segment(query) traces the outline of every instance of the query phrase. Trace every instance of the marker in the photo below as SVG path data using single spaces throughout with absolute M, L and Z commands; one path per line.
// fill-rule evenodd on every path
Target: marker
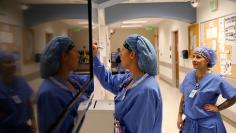
M 97 103 L 97 99 L 94 104 L 93 108 L 95 108 Z
M 103 49 L 104 47 L 105 46 L 99 45 L 97 45 L 97 48 Z

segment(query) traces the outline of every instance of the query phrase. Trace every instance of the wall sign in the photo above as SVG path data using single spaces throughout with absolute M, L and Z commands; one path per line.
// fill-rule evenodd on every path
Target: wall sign
M 217 10 L 218 4 L 218 0 L 210 0 L 210 9 L 212 12 Z
M 235 14 L 225 17 L 225 41 L 226 41 L 230 44 L 234 44 L 235 46 L 236 42 L 236 14 Z

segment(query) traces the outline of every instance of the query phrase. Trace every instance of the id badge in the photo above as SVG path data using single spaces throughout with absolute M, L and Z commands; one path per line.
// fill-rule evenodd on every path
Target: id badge
M 22 102 L 22 101 L 19 96 L 15 95 L 16 96 L 12 96 L 13 101 L 17 104 L 23 103 Z
M 193 89 L 189 95 L 190 98 L 192 98 L 196 95 L 197 91 L 196 89 Z
M 126 90 L 124 88 L 121 92 L 120 91 L 116 97 L 115 95 L 115 100 L 123 101 L 126 95 Z
M 115 129 L 114 127 L 115 133 L 119 133 L 119 129 L 115 127 Z

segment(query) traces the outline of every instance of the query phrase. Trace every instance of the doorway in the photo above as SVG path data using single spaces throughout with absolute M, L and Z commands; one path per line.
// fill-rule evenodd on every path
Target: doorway
M 173 53 L 172 54 L 174 55 L 172 60 L 173 68 L 172 66 L 173 70 L 172 68 L 173 72 L 173 85 L 177 88 L 179 88 L 179 55 L 178 46 L 179 38 L 178 31 L 174 31 L 172 32 L 173 38 L 173 46 L 171 46 L 175 49 L 173 49 Z
M 48 43 L 53 37 L 53 33 L 48 33 L 48 31 L 45 35 L 46 40 L 46 44 L 48 44 Z
M 159 76 L 159 67 L 160 69 L 159 64 L 159 33 L 157 28 L 155 28 L 154 31 L 154 45 L 157 55 L 157 63 L 158 67 L 157 65 L 158 70 L 157 73 Z

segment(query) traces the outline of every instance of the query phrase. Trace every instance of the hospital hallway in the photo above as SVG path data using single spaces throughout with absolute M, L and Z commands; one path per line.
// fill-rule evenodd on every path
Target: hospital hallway
M 141 82 L 151 75 L 157 75 L 163 102 L 162 113 L 162 133 L 178 133 L 177 118 L 179 111 L 181 93 L 178 87 L 184 82 L 182 88 L 186 94 L 185 101 L 180 105 L 185 105 L 185 110 L 189 117 L 197 120 L 188 122 L 194 131 L 197 127 L 199 132 L 204 133 L 208 130 L 222 130 L 222 121 L 217 117 L 209 117 L 219 110 L 228 133 L 236 133 L 236 0 L 0 0 L 0 129 L 0 133 L 6 129 L 12 131 L 10 127 L 23 126 L 30 130 L 44 133 L 50 130 L 64 130 L 61 132 L 84 133 L 114 133 L 114 118 L 118 130 L 136 130 L 129 131 L 146 133 L 149 128 L 157 132 L 160 126 L 159 119 L 161 115 L 159 103 L 160 96 L 156 90 L 157 86 L 154 78 L 149 82 Z M 104 71 L 100 72 L 101 68 L 105 68 L 114 75 L 120 73 L 127 74 L 113 78 Z M 142 95 L 141 89 L 148 90 L 152 89 L 153 95 Z M 114 95 L 103 88 L 101 84 L 118 95 L 114 101 Z M 18 77 L 23 80 L 19 82 L 11 77 Z M 128 89 L 138 87 L 130 94 Z M 12 128 L 18 132 L 24 132 L 16 128 Z M 201 70 L 194 73 L 188 73 L 194 70 Z M 200 118 L 207 118 L 201 121 L 196 121 Z M 204 128 L 201 132 L 200 125 Z M 34 114 L 32 116 L 32 104 Z M 184 127 L 190 127 L 187 123 Z M 203 111 L 201 105 L 205 106 Z M 144 88 L 138 85 L 145 85 Z
M 178 133 L 177 125 L 176 125 L 179 106 L 180 97 L 180 93 L 178 89 L 173 87 L 166 82 L 159 78 L 158 77 L 158 81 L 160 86 L 163 102 L 163 116 L 162 129 L 162 133 Z M 86 118 L 93 117 L 92 119 L 93 119 L 94 123 L 91 121 L 87 121 L 85 120 L 81 133 L 93 133 L 89 130 L 94 130 L 98 133 L 110 133 L 105 131 L 107 131 L 111 130 L 113 125 L 112 124 L 113 120 L 112 118 L 112 114 L 106 113 L 107 109 L 100 107 L 100 108 L 104 109 L 104 114 L 106 118 L 97 120 L 94 120 L 95 119 L 100 117 L 94 117 L 94 113 L 93 116 L 88 116 L 90 115 L 89 110 L 86 116 Z M 228 120 L 224 116 L 224 122 L 227 132 L 228 133 L 235 133 L 236 129 L 236 124 Z M 29 82 L 30 86 L 34 89 L 35 92 L 42 80 L 40 79 L 36 79 Z M 97 87 L 95 87 L 95 93 L 100 91 L 103 90 L 103 89 L 100 84 L 97 80 L 94 80 Z M 108 101 L 112 102 L 113 97 L 111 95 L 109 96 L 105 96 L 105 101 L 109 100 Z M 95 99 L 97 97 L 100 101 L 104 101 L 98 96 L 94 96 Z M 104 124 L 108 123 L 109 125 L 101 125 L 101 123 L 105 123 Z M 102 128 L 102 126 L 103 126 L 108 129 L 106 129 Z M 100 130 L 102 132 L 100 132 L 96 130 Z M 98 93 L 96 94 L 100 94 L 102 93 Z M 102 112 L 102 110 L 99 111 Z M 108 116 L 110 115 L 111 117 Z M 105 121 L 107 120 L 108 122 Z

